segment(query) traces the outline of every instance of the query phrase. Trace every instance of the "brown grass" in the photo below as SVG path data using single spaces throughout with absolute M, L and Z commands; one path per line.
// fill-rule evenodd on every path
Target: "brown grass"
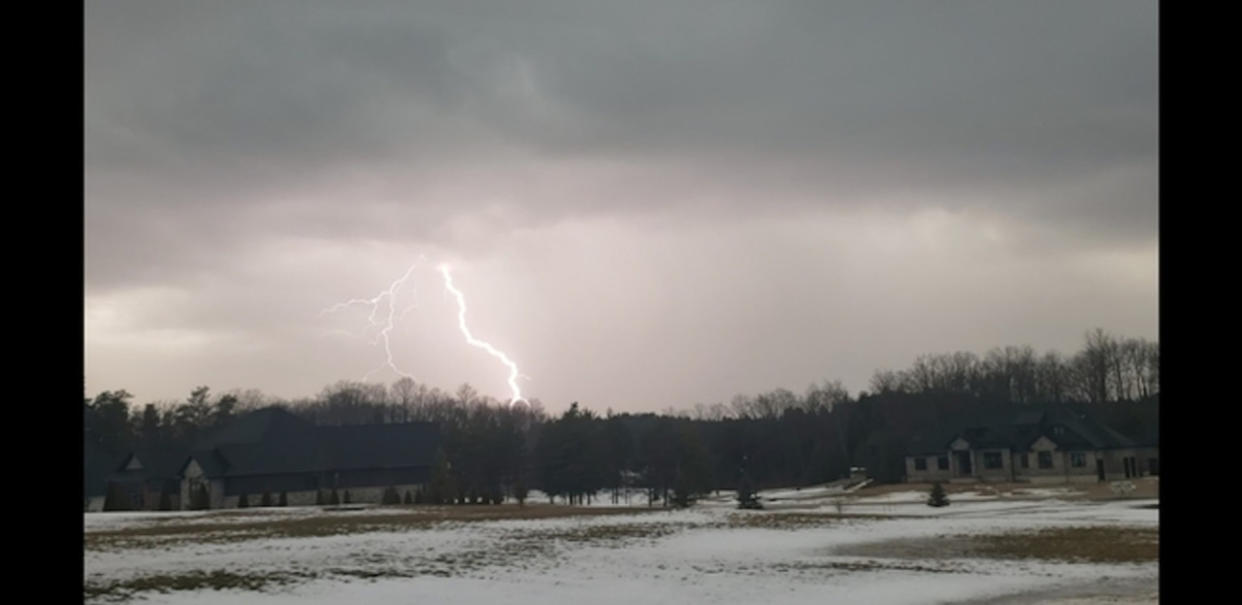
M 948 495 L 975 492 L 1009 498 L 1023 498 L 1023 492 L 1028 490 L 1066 488 L 1073 491 L 1059 498 L 1085 498 L 1091 500 L 1140 499 L 1154 499 L 1159 497 L 1159 477 L 1143 477 L 1127 480 L 1135 485 L 1135 491 L 1127 495 L 1120 496 L 1112 491 L 1111 481 L 1102 484 L 1094 482 L 1084 483 L 1041 483 L 1019 482 L 987 483 L 980 482 L 966 483 L 941 483 Z M 897 492 L 930 492 L 932 483 L 901 483 L 870 486 L 861 489 L 852 495 L 856 497 L 872 497 Z
M 109 550 L 117 548 L 153 547 L 191 540 L 197 543 L 214 543 L 289 537 L 316 537 L 378 531 L 403 531 L 425 529 L 443 523 L 463 523 L 498 520 L 542 519 L 643 513 L 646 509 L 598 507 L 590 508 L 529 504 L 525 506 L 470 506 L 412 507 L 406 512 L 382 514 L 338 514 L 328 513 L 304 517 L 285 517 L 274 515 L 272 519 L 229 522 L 228 518 L 245 515 L 234 510 L 211 514 L 211 518 L 219 518 L 221 522 L 169 523 L 173 517 L 154 525 L 84 533 L 84 550 Z
M 1140 563 L 1158 560 L 1159 544 L 1158 530 L 1151 528 L 1121 527 L 1065 527 L 1030 531 L 980 535 L 946 535 L 933 538 L 904 539 L 850 546 L 834 550 L 836 554 L 879 557 L 929 559 L 960 558 L 1027 559 L 1073 562 L 1110 563 Z
M 844 522 L 868 520 L 888 520 L 898 518 L 919 518 L 914 516 L 882 515 L 868 515 L 858 514 L 844 515 L 833 513 L 788 512 L 755 512 L 751 513 L 731 513 L 727 519 L 727 527 L 734 528 L 797 529 L 812 527 L 821 527 Z

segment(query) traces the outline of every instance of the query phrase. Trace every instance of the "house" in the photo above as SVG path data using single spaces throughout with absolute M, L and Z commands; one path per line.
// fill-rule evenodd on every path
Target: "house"
M 118 456 L 88 439 L 84 439 L 83 446 L 84 512 L 97 512 L 103 510 L 107 491 L 109 474 L 113 471 L 118 460 Z
M 321 491 L 337 490 L 342 498 L 347 489 L 352 502 L 380 502 L 385 489 L 394 487 L 401 493 L 414 490 L 428 482 L 440 441 L 439 429 L 431 423 L 378 424 L 350 426 L 317 426 L 275 407 L 252 412 L 211 433 L 182 459 L 175 473 L 178 482 L 180 507 L 184 509 L 206 506 L 213 509 L 236 507 L 242 495 L 254 506 L 266 492 L 274 501 L 284 492 L 288 505 L 314 505 Z
M 179 482 L 176 476 L 179 461 L 183 459 L 186 453 L 185 449 L 174 446 L 144 447 L 128 453 L 116 464 L 107 477 L 106 507 L 110 510 L 176 510 L 180 508 L 180 495 Z
M 1065 482 L 1109 481 L 1158 474 L 1158 435 L 1134 440 L 1093 419 L 1084 411 L 1066 406 L 1023 406 L 963 418 L 918 433 L 908 443 L 905 464 L 906 480 L 911 482 L 956 481 Z

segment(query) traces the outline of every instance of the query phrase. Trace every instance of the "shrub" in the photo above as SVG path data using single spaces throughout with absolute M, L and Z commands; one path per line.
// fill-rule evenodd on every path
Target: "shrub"
M 268 507 L 272 506 L 272 499 L 270 493 L 265 491 L 261 497 L 260 506 L 264 507 Z
M 210 506 L 210 498 L 207 488 L 203 485 L 199 485 L 191 490 L 190 499 L 191 499 L 190 506 L 191 510 L 207 510 Z
M 317 490 L 315 505 L 320 506 L 326 505 L 326 499 L 322 490 Z
M 288 505 L 286 492 L 282 491 L 279 495 L 278 504 L 276 504 L 280 507 L 285 507 Z
M 343 502 L 345 504 L 350 504 L 351 502 L 351 497 L 350 493 L 347 489 L 344 493 Z
M 929 497 L 927 502 L 928 506 L 939 507 L 948 506 L 950 502 L 941 483 L 935 482 L 930 492 Z
M 384 490 L 381 501 L 382 504 L 387 505 L 395 505 L 401 503 L 400 495 L 395 486 L 390 486 Z
M 406 489 L 404 496 L 403 503 L 407 505 L 410 505 L 414 503 L 410 490 Z
M 334 487 L 330 493 L 328 504 L 334 506 L 338 505 L 341 503 L 339 495 L 336 489 Z
M 758 498 L 751 482 L 748 476 L 743 475 L 739 483 L 737 491 L 738 509 L 762 509 L 763 507 Z
M 239 498 L 237 505 L 238 508 L 248 508 L 249 506 L 247 495 L 243 493 Z

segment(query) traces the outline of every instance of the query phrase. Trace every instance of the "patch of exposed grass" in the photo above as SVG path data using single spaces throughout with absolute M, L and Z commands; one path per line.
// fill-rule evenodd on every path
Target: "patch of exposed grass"
M 615 508 L 580 508 L 544 505 L 529 505 L 524 507 L 512 506 L 488 507 L 479 506 L 410 508 L 409 512 L 381 514 L 337 514 L 329 513 L 300 517 L 284 517 L 236 522 L 226 521 L 231 516 L 241 516 L 231 510 L 219 513 L 220 522 L 205 522 L 199 517 L 196 522 L 179 524 L 166 522 L 154 525 L 84 533 L 84 550 L 106 550 L 165 547 L 182 542 L 207 543 L 225 543 L 259 539 L 313 537 L 384 531 L 405 531 L 426 529 L 442 523 L 524 519 L 538 519 L 643 513 L 647 509 Z
M 731 513 L 727 519 L 727 527 L 732 528 L 798 529 L 802 529 L 810 527 L 821 527 L 853 521 L 889 520 L 903 517 L 895 515 L 846 515 L 831 513 L 788 512 L 755 512 L 751 513 Z
M 1098 563 L 1120 563 L 1157 561 L 1159 551 L 1159 531 L 1152 528 L 1111 527 L 1073 527 L 1047 529 L 1025 533 L 1013 533 L 978 536 L 972 536 L 981 555 L 996 558 L 1030 558 L 1051 560 L 1080 561 Z
M 978 535 L 945 535 L 932 538 L 903 539 L 855 545 L 834 549 L 835 554 L 876 557 L 922 559 L 975 558 L 1006 559 L 1032 559 L 1052 561 L 1101 563 L 1140 563 L 1158 560 L 1158 530 L 1151 528 L 1123 527 L 1063 527 L 1029 531 Z
M 177 591 L 211 589 L 219 590 L 234 589 L 260 591 L 274 584 L 283 586 L 307 575 L 293 572 L 251 573 L 238 573 L 222 570 L 216 570 L 209 572 L 198 571 L 179 574 L 155 574 L 132 579 L 108 582 L 87 582 L 84 586 L 84 601 L 125 601 L 142 592 L 159 592 L 164 593 Z

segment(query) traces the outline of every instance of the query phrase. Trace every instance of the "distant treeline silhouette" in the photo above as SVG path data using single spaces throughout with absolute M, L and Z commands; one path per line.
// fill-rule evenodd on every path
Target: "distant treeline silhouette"
M 280 406 L 315 423 L 333 425 L 430 421 L 441 425 L 444 452 L 432 475 L 439 501 L 480 502 L 500 493 L 523 500 L 529 488 L 571 502 L 589 499 L 603 489 L 617 499 L 626 487 L 644 490 L 651 503 L 682 503 L 710 490 L 735 489 L 743 475 L 757 488 L 821 483 L 846 476 L 852 466 L 865 466 L 877 481 L 902 480 L 905 443 L 915 431 L 954 416 L 1006 406 L 1065 404 L 1079 405 L 1114 428 L 1133 437 L 1157 431 L 1159 396 L 1159 346 L 1141 339 L 1118 338 L 1098 329 L 1086 333 L 1084 348 L 1068 358 L 1052 351 L 1039 355 L 1029 346 L 996 348 L 981 357 L 968 352 L 922 355 L 906 370 L 875 372 L 869 390 L 851 396 L 838 380 L 810 385 L 801 396 L 784 388 L 752 396 L 739 395 L 729 402 L 654 413 L 598 413 L 575 401 L 565 413 L 551 418 L 538 400 L 511 407 L 464 384 L 452 394 L 403 378 L 390 385 L 340 381 L 310 399 L 280 400 L 256 391 L 234 391 L 213 397 L 206 386 L 195 388 L 185 401 L 131 406 L 132 395 L 121 389 L 84 399 L 84 438 L 106 452 L 120 453 L 136 449 L 188 450 L 201 434 L 238 414 L 268 406 Z

